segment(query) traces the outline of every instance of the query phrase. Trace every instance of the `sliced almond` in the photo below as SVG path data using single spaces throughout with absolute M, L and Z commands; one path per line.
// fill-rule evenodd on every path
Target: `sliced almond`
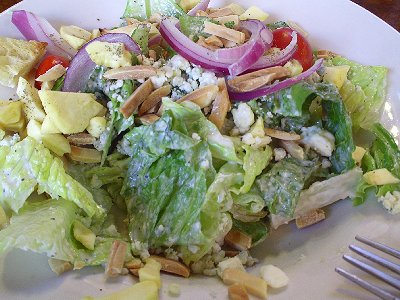
M 140 122 L 144 125 L 150 125 L 154 123 L 155 122 L 161 118 L 158 115 L 154 114 L 149 114 L 147 115 L 146 115 L 139 117 Z
M 227 39 L 239 44 L 242 44 L 245 40 L 245 34 L 242 32 L 232 29 L 226 27 L 221 25 L 218 25 L 214 23 L 206 21 L 205 23 L 204 21 L 204 32 L 213 35 Z
M 134 18 L 125 18 L 125 22 L 126 21 L 128 25 L 137 25 L 142 23 L 142 22 Z
M 228 285 L 237 284 L 235 283 L 241 284 L 244 286 L 247 292 L 257 297 L 265 299 L 267 296 L 267 283 L 262 279 L 253 275 L 238 269 L 228 268 L 223 271 L 222 278 L 223 282 Z
M 85 163 L 97 163 L 101 162 L 101 158 L 102 156 L 101 152 L 98 151 L 94 149 L 78 147 L 73 145 L 71 145 L 71 151 L 68 155 L 71 160 L 80 162 Z
M 43 74 L 36 78 L 36 81 L 44 82 L 55 81 L 66 73 L 66 68 L 60 64 L 56 64 L 58 65 L 55 65 Z
M 147 79 L 144 83 L 139 86 L 133 93 L 125 102 L 120 109 L 120 111 L 123 115 L 125 118 L 129 118 L 138 108 L 140 104 L 141 104 L 146 100 L 153 90 L 154 88 L 152 83 L 150 79 Z
M 121 274 L 123 269 L 128 246 L 126 242 L 115 240 L 112 245 L 111 252 L 109 256 L 105 271 L 106 276 L 109 277 L 115 277 Z
M 252 238 L 246 234 L 242 232 L 235 230 L 230 230 L 224 239 L 225 243 L 226 244 L 231 247 L 240 251 L 244 251 L 250 249 L 250 248 L 252 244 Z
M 211 18 L 221 17 L 224 16 L 233 15 L 234 13 L 234 11 L 229 7 L 222 7 L 224 8 L 219 8 L 210 10 L 209 14 L 207 15 Z
M 205 38 L 201 36 L 200 36 L 197 42 L 196 42 L 197 44 L 210 50 L 214 51 L 218 49 L 220 49 L 220 47 L 209 44 L 205 42 Z
M 126 263 L 125 262 L 125 267 L 128 269 L 138 269 L 144 266 L 143 262 L 139 259 L 137 258 L 135 258 L 130 261 Z
M 199 108 L 204 108 L 208 106 L 214 101 L 219 90 L 218 86 L 216 85 L 209 85 L 204 87 L 203 87 L 192 92 L 179 99 L 175 102 L 180 103 L 181 103 L 185 101 L 191 101 L 201 107 Z
M 211 45 L 219 48 L 223 47 L 223 43 L 222 42 L 219 38 L 214 35 L 211 36 L 207 38 L 205 38 L 204 42 L 208 44 L 209 45 Z
M 96 138 L 91 135 L 87 133 L 77 133 L 79 134 L 74 134 L 67 136 L 67 140 L 71 143 L 69 144 L 78 145 L 89 145 L 93 144 L 96 140 Z
M 109 79 L 123 80 L 128 79 L 143 79 L 148 78 L 157 74 L 157 69 L 152 66 L 138 65 L 134 65 L 136 66 L 130 66 L 113 69 L 111 69 L 105 72 L 103 76 L 104 78 Z
M 291 141 L 281 140 L 280 143 L 283 148 L 293 157 L 297 159 L 304 160 L 305 156 L 304 149 L 297 143 L 293 141 Z
M 139 109 L 138 115 L 141 116 L 145 114 L 147 112 L 161 102 L 162 98 L 168 96 L 171 92 L 171 87 L 170 85 L 166 85 L 157 89 L 150 94 L 147 98 L 141 105 Z
M 153 58 L 151 59 L 156 60 L 157 58 L 157 54 L 155 50 L 151 49 L 150 49 L 148 54 L 149 58 Z
M 185 265 L 177 261 L 158 256 L 153 255 L 149 257 L 162 264 L 161 265 L 161 270 L 165 272 L 171 273 L 177 275 L 187 278 L 190 276 L 190 269 Z
M 325 219 L 325 212 L 321 209 L 318 208 L 308 212 L 308 213 L 304 215 L 297 218 L 296 219 L 296 226 L 300 229 L 310 226 L 319 222 Z
M 222 42 L 225 48 L 232 48 L 237 46 L 238 45 L 234 42 L 223 38 L 220 38 L 220 39 Z
M 317 52 L 317 56 L 318 60 L 320 58 L 328 59 L 336 56 L 338 55 L 336 54 L 335 53 L 328 50 L 318 50 Z
M 154 14 L 150 16 L 149 21 L 149 22 L 154 23 L 159 23 L 157 24 L 161 23 L 161 22 L 163 18 L 161 14 L 159 13 L 154 13 Z
M 239 16 L 234 14 L 230 15 L 222 16 L 214 18 L 214 20 L 218 22 L 223 25 L 227 23 L 229 23 L 233 22 L 235 26 L 238 25 L 239 21 Z
M 229 96 L 224 78 L 219 78 L 218 81 L 218 86 L 219 90 L 213 103 L 211 113 L 209 117 L 209 120 L 215 124 L 220 131 L 223 127 L 226 117 L 227 114 L 231 107 L 231 102 L 230 104 Z
M 196 13 L 196 16 L 208 17 L 208 13 L 204 11 L 200 10 L 199 9 Z
M 239 283 L 235 283 L 231 285 L 230 285 L 228 289 L 228 292 L 229 300 L 249 300 L 249 296 L 246 290 L 245 286 Z
M 50 267 L 52 271 L 58 275 L 62 275 L 61 274 L 71 270 L 73 269 L 73 265 L 70 262 L 53 258 L 50 258 L 48 261 Z
M 301 136 L 295 133 L 291 133 L 274 129 L 269 128 L 265 128 L 265 134 L 269 136 L 277 139 L 289 141 L 296 141 L 301 139 Z
M 233 257 L 237 256 L 240 252 L 241 251 L 235 250 L 224 250 L 226 258 L 227 257 Z
M 128 269 L 131 274 L 137 277 L 139 277 L 139 269 L 141 268 L 135 268 L 133 269 Z
M 267 68 L 250 73 L 244 75 L 238 76 L 234 78 L 229 80 L 228 83 L 234 90 L 241 92 L 248 92 L 270 83 L 275 80 L 279 79 L 284 78 L 290 75 L 290 71 L 287 68 L 280 66 L 273 67 Z

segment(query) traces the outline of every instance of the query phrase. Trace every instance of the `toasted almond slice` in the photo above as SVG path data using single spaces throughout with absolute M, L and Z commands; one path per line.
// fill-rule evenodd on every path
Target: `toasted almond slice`
M 237 283 L 241 284 L 245 287 L 247 292 L 257 297 L 265 299 L 267 296 L 267 283 L 262 279 L 253 275 L 238 269 L 228 268 L 223 271 L 222 277 L 224 284 L 231 285 Z
M 204 11 L 200 10 L 199 9 L 196 13 L 196 16 L 199 16 L 208 17 L 208 13 Z
M 52 271 L 58 275 L 62 275 L 61 274 L 71 270 L 73 269 L 73 265 L 70 262 L 53 258 L 50 258 L 48 261 L 50 267 Z
M 128 247 L 127 243 L 119 240 L 115 240 L 112 245 L 111 252 L 109 256 L 105 271 L 106 276 L 109 277 L 115 277 L 121 274 L 123 269 L 126 255 Z
M 196 43 L 201 46 L 207 48 L 207 49 L 215 51 L 215 50 L 220 49 L 219 47 L 209 44 L 205 42 L 205 38 L 201 36 L 200 36 L 197 42 Z
M 221 130 L 224 124 L 226 117 L 227 114 L 231 107 L 231 105 L 226 85 L 225 80 L 224 78 L 219 78 L 218 81 L 218 86 L 219 90 L 213 104 L 211 113 L 209 117 L 209 120 L 215 124 L 219 130 Z
M 237 46 L 238 45 L 234 42 L 223 38 L 220 38 L 220 39 L 222 42 L 225 48 L 232 48 Z
M 249 250 L 252 244 L 252 238 L 246 234 L 242 232 L 235 230 L 231 229 L 225 237 L 224 240 L 227 245 L 241 251 Z
M 154 23 L 159 23 L 157 24 L 161 23 L 163 17 L 162 16 L 160 13 L 154 13 L 154 14 L 150 16 L 149 21 L 149 22 Z
M 235 250 L 224 250 L 225 252 L 225 256 L 228 257 L 233 257 L 237 256 L 240 252 L 241 251 Z
M 120 109 L 120 111 L 123 115 L 125 118 L 129 118 L 138 108 L 140 104 L 141 104 L 146 100 L 153 90 L 154 88 L 152 83 L 150 79 L 147 79 L 144 83 L 139 86 L 133 93 L 125 102 Z
M 302 160 L 304 160 L 305 157 L 304 150 L 299 144 L 293 141 L 291 141 L 281 140 L 280 143 L 283 148 L 293 157 Z
M 265 134 L 269 136 L 277 139 L 289 141 L 296 141 L 301 139 L 301 136 L 295 133 L 291 133 L 274 129 L 269 128 L 265 128 Z
M 227 82 L 231 84 L 236 84 L 240 82 L 252 79 L 255 79 L 261 76 L 278 73 L 276 74 L 290 74 L 286 68 L 281 66 L 274 66 L 276 67 L 272 67 L 266 68 L 249 73 L 243 75 L 237 76 Z
M 219 38 L 214 35 L 211 36 L 207 38 L 205 38 L 204 42 L 208 44 L 209 45 L 210 45 L 221 48 L 222 46 L 223 48 L 223 44 L 222 42 Z
M 125 267 L 128 269 L 138 269 L 144 266 L 143 262 L 139 259 L 137 258 L 133 258 L 132 260 L 126 263 L 125 262 Z
M 190 269 L 185 265 L 177 261 L 158 256 L 152 255 L 150 257 L 161 264 L 161 270 L 165 272 L 171 273 L 177 275 L 187 278 L 190 276 Z
M 239 44 L 242 44 L 245 40 L 245 34 L 242 32 L 232 29 L 226 27 L 221 25 L 218 25 L 214 23 L 206 21 L 205 23 L 204 21 L 204 32 L 213 35 L 227 39 Z
M 71 145 L 71 153 L 68 154 L 69 158 L 74 161 L 78 161 L 84 163 L 97 163 L 101 162 L 101 159 L 102 153 L 94 149 L 78 147 L 73 145 Z
M 139 269 L 141 268 L 131 268 L 133 269 L 128 269 L 131 274 L 137 277 L 139 277 Z
M 147 98 L 141 105 L 139 109 L 138 115 L 141 116 L 145 114 L 147 112 L 152 108 L 156 106 L 157 104 L 161 102 L 162 98 L 168 96 L 171 92 L 171 87 L 170 85 L 166 85 L 157 89 L 150 94 Z
M 317 58 L 320 59 L 318 58 L 323 58 L 327 59 L 337 56 L 337 54 L 328 50 L 318 50 L 317 53 Z
M 249 300 L 249 296 L 246 290 L 245 286 L 239 283 L 235 283 L 231 285 L 230 285 L 228 289 L 228 292 L 229 300 Z
M 51 81 L 55 81 L 66 73 L 66 68 L 60 64 L 56 64 L 58 65 L 55 65 L 37 78 L 36 77 L 36 81 L 45 82 Z
M 224 7 L 222 8 L 213 9 L 211 10 L 208 16 L 211 18 L 221 17 L 224 16 L 233 15 L 234 13 L 234 11 L 229 7 Z
M 239 21 L 239 16 L 234 14 L 230 15 L 228 15 L 214 18 L 215 21 L 219 22 L 219 23 L 224 25 L 224 24 L 233 22 L 235 26 L 238 25 Z
M 150 49 L 148 54 L 149 58 L 153 58 L 151 59 L 156 60 L 157 58 L 157 54 L 155 50 L 151 49 Z
M 190 101 L 196 104 L 202 108 L 209 106 L 215 99 L 219 89 L 217 85 L 209 85 L 204 87 L 203 87 L 192 92 L 179 99 L 175 102 L 180 103 L 181 103 L 185 101 Z
M 71 144 L 76 145 L 89 145 L 93 144 L 96 140 L 96 138 L 91 135 L 87 133 L 79 133 L 77 134 L 72 134 L 68 136 L 67 135 L 67 139 Z
M 308 212 L 308 213 L 304 215 L 297 218 L 296 219 L 296 226 L 300 229 L 310 226 L 319 222 L 325 219 L 325 212 L 321 209 L 318 208 Z
M 129 25 L 137 25 L 142 23 L 142 22 L 134 18 L 125 18 L 126 23 Z
M 154 123 L 155 122 L 161 118 L 158 115 L 154 114 L 149 114 L 139 117 L 140 122 L 144 125 L 150 125 Z
M 111 69 L 109 70 L 104 73 L 103 77 L 107 79 L 118 79 L 122 80 L 129 79 L 142 79 L 157 75 L 157 69 L 152 66 L 138 65 L 134 65 L 136 66 L 119 67 L 121 68 Z

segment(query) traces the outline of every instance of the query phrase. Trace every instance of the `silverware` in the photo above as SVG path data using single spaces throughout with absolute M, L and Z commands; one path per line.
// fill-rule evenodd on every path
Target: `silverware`
M 349 255 L 344 255 L 343 259 L 362 270 L 374 276 L 399 290 L 400 290 L 400 280 L 395 277 L 372 266 Z M 389 292 L 369 282 L 364 280 L 353 274 L 341 268 L 336 267 L 335 271 L 346 278 L 379 297 L 382 299 L 389 300 L 400 299 L 400 297 L 396 296 Z M 400 265 L 395 263 L 355 245 L 350 245 L 349 247 L 352 251 L 365 258 L 386 268 L 395 273 L 400 275 Z M 360 236 L 356 236 L 355 239 L 367 245 L 390 255 L 399 259 L 400 259 L 400 251 Z

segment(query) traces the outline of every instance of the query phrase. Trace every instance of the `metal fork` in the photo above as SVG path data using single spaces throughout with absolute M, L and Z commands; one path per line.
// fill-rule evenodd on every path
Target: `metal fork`
M 343 259 L 362 270 L 374 276 L 399 290 L 400 290 L 400 280 L 361 261 L 348 255 L 344 255 Z M 399 297 L 392 294 L 375 285 L 368 282 L 349 272 L 337 267 L 335 271 L 346 278 L 379 297 L 386 300 L 391 300 L 400 299 Z M 349 248 L 354 252 L 382 266 L 383 266 L 397 274 L 400 274 L 400 265 L 392 262 L 355 245 L 350 245 Z M 397 258 L 400 259 L 400 251 L 379 243 L 370 240 L 356 235 L 355 239 L 365 244 L 381 251 Z

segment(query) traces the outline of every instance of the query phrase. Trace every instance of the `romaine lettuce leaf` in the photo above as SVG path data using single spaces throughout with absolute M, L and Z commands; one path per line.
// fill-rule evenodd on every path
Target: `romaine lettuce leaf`
M 0 147 L 0 153 L 9 153 L 0 167 L 0 181 L 2 184 L 2 189 L 0 189 L 0 203 L 6 205 L 16 213 L 23 206 L 26 200 L 36 187 L 39 194 L 46 192 L 53 199 L 63 198 L 73 202 L 83 209 L 89 217 L 102 218 L 104 214 L 104 209 L 95 202 L 90 192 L 78 182 L 65 172 L 62 161 L 51 154 L 50 151 L 30 137 L 28 137 L 11 147 Z M 4 155 L 0 154 L 0 158 Z
M 253 247 L 265 240 L 268 235 L 268 229 L 265 223 L 261 221 L 257 222 L 243 222 L 233 219 L 233 226 L 232 228 L 237 230 L 246 234 L 252 238 L 252 244 L 251 246 Z
M 355 129 L 361 128 L 368 129 L 376 122 L 379 120 L 381 109 L 386 99 L 386 90 L 387 78 L 386 78 L 388 70 L 386 67 L 378 66 L 365 66 L 352 61 L 340 56 L 337 56 L 331 59 L 330 63 L 336 66 L 346 65 L 351 66 L 348 75 L 348 79 L 342 87 L 340 91 L 347 110 L 351 117 L 353 125 Z
M 302 161 L 292 158 L 286 158 L 276 163 L 267 173 L 260 176 L 256 181 L 256 183 L 261 192 L 265 202 L 269 210 L 272 214 L 280 215 L 286 217 L 292 217 L 296 207 L 298 199 L 306 181 L 311 175 L 316 168 L 316 163 L 312 161 Z
M 185 13 L 181 7 L 173 0 L 128 0 L 126 8 L 123 17 L 126 18 L 135 18 L 142 21 L 147 19 L 155 13 L 158 13 L 164 16 L 174 17 L 178 18 Z

